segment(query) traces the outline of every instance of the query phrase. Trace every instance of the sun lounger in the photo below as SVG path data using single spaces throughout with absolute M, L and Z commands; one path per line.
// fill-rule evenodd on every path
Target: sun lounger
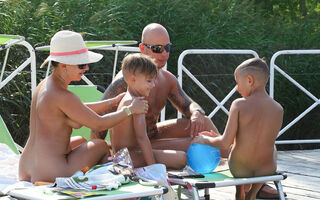
M 163 187 L 159 187 L 143 185 L 135 182 L 130 183 L 120 187 L 116 190 L 106 191 L 107 190 L 99 191 L 94 192 L 101 194 L 97 196 L 92 196 L 85 198 L 80 199 L 101 200 L 106 200 L 125 199 L 142 197 L 157 196 L 161 196 L 167 192 L 167 188 Z M 19 189 L 11 190 L 8 194 L 13 197 L 34 200 L 40 200 L 47 199 L 45 200 L 66 199 L 75 199 L 70 196 L 61 194 L 53 191 L 57 188 L 51 188 L 40 186 L 36 187 L 24 188 Z
M 208 200 L 210 199 L 209 194 L 209 188 L 216 188 L 220 187 L 233 186 L 245 184 L 249 184 L 262 182 L 273 181 L 277 188 L 280 195 L 280 199 L 284 200 L 285 199 L 281 183 L 280 181 L 285 179 L 287 175 L 279 174 L 268 176 L 255 177 L 249 178 L 234 178 L 231 173 L 229 169 L 221 170 L 206 174 L 203 174 L 205 178 L 173 178 L 169 176 L 169 183 L 174 184 L 181 186 L 186 186 L 192 194 L 194 200 L 198 200 L 200 199 L 198 191 L 200 189 L 205 189 L 205 199 Z

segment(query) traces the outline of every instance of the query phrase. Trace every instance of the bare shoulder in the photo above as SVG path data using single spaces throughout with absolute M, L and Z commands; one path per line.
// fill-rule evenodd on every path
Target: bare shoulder
M 118 110 L 122 108 L 123 106 L 127 106 L 131 104 L 133 100 L 133 98 L 127 91 L 124 97 L 123 97 L 118 106 Z
M 127 83 L 126 83 L 122 74 L 122 71 L 120 71 L 116 76 L 112 82 L 107 88 L 104 93 L 102 99 L 108 99 L 116 96 L 120 94 L 121 93 L 126 92 L 127 88 Z
M 162 76 L 166 82 L 170 83 L 171 84 L 178 84 L 178 80 L 177 80 L 176 76 L 175 76 L 170 72 L 166 70 L 161 69 L 161 71 L 159 71 L 159 75 L 157 76 Z
M 244 108 L 248 103 L 248 100 L 244 98 L 237 98 L 239 99 L 235 99 L 232 103 L 230 109 L 231 111 L 231 109 L 234 110 L 240 110 Z
M 55 93 L 52 93 L 51 96 L 53 96 L 57 103 L 60 103 L 62 105 L 79 104 L 83 104 L 82 103 L 79 97 L 70 91 L 69 90 L 61 89 L 57 89 L 59 90 Z
M 272 104 L 273 104 L 275 109 L 279 112 L 283 113 L 283 108 L 280 103 L 279 103 L 273 99 L 271 98 L 270 98 L 272 102 Z

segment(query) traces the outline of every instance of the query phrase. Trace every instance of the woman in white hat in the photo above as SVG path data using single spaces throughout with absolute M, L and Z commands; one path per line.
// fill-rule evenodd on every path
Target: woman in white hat
M 19 180 L 35 182 L 39 181 L 54 182 L 56 177 L 68 177 L 73 175 L 77 171 L 87 166 L 91 167 L 99 163 L 106 162 L 109 155 L 109 150 L 105 141 L 100 139 L 95 139 L 84 143 L 74 149 L 71 148 L 71 136 L 72 128 L 79 128 L 84 125 L 95 130 L 104 130 L 110 128 L 125 119 L 131 114 L 137 114 L 146 113 L 148 109 L 148 105 L 147 101 L 140 99 L 135 99 L 131 105 L 119 111 L 101 116 L 97 114 L 107 109 L 111 106 L 116 106 L 123 96 L 123 94 L 111 99 L 89 104 L 83 104 L 77 96 L 67 90 L 68 85 L 72 81 L 79 81 L 81 77 L 89 68 L 87 64 L 97 62 L 103 57 L 103 55 L 88 51 L 81 35 L 71 31 L 59 31 L 52 37 L 50 45 L 50 55 L 46 61 L 52 62 L 54 69 L 51 75 L 39 83 L 32 97 L 30 116 L 30 132 L 28 140 L 20 159 L 19 168 Z

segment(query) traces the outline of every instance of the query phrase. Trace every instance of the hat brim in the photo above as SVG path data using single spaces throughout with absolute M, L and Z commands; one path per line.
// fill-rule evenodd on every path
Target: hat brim
M 81 54 L 77 54 L 70 56 L 71 55 L 63 56 L 54 56 L 50 55 L 41 65 L 40 68 L 43 68 L 49 61 L 53 61 L 65 64 L 72 65 L 88 64 L 97 62 L 101 60 L 103 56 L 102 54 L 96 53 L 91 51 L 87 51 L 87 52 Z

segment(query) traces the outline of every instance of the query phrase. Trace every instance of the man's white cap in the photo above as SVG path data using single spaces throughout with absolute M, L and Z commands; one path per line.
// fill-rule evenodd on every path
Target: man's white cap
M 50 55 L 44 62 L 40 67 L 41 68 L 49 61 L 55 61 L 60 63 L 72 65 L 85 64 L 94 63 L 99 61 L 104 56 L 101 54 L 92 52 L 88 50 L 82 37 L 79 33 L 74 32 L 72 31 L 64 30 L 56 33 L 52 38 L 50 44 Z

